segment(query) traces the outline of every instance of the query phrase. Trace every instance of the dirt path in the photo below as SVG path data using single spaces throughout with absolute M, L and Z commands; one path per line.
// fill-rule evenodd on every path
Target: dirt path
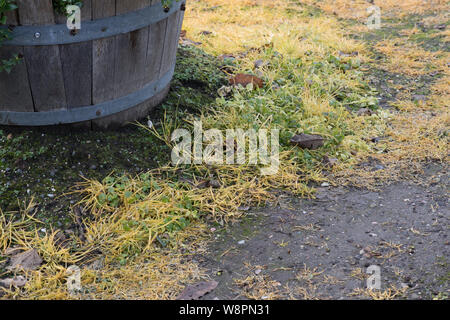
M 449 290 L 448 284 L 450 271 L 448 259 L 450 252 L 448 233 L 450 213 L 448 206 L 448 175 L 441 166 L 433 165 L 428 168 L 424 178 L 430 178 L 428 185 L 420 186 L 403 181 L 385 187 L 377 192 L 346 188 L 321 188 L 316 200 L 283 198 L 279 206 L 251 212 L 243 222 L 217 232 L 216 239 L 210 246 L 211 255 L 198 257 L 202 264 L 210 270 L 211 277 L 220 283 L 218 288 L 203 298 L 207 299 L 264 298 L 274 294 L 273 298 L 315 298 L 328 299 L 368 298 L 366 287 L 366 269 L 371 265 L 381 266 L 381 290 L 379 294 L 388 296 L 397 293 L 399 297 L 414 299 L 448 298 Z

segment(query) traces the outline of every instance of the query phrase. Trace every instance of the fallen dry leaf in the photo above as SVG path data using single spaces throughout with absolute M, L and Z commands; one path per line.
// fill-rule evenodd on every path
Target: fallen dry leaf
M 296 145 L 302 148 L 307 149 L 317 149 L 323 146 L 324 144 L 324 139 L 322 136 L 318 135 L 311 135 L 302 133 L 302 134 L 297 135 L 293 136 L 290 141 L 292 145 Z
M 207 282 L 202 282 L 192 285 L 187 286 L 183 291 L 176 299 L 177 300 L 196 300 L 215 289 L 217 287 L 218 283 L 219 282 L 213 281 L 209 281 Z
M 16 287 L 18 288 L 23 287 L 26 285 L 27 281 L 25 277 L 21 276 L 16 276 L 18 277 L 4 279 L 0 280 L 0 286 L 2 287 L 9 288 Z
M 12 270 L 20 268 L 22 268 L 25 270 L 34 270 L 38 268 L 42 263 L 43 261 L 36 250 L 35 249 L 31 249 L 29 250 L 15 255 L 11 257 L 9 265 L 6 269 L 8 270 Z
M 251 83 L 252 83 L 260 88 L 262 88 L 264 83 L 262 79 L 252 75 L 246 74 L 237 74 L 237 75 L 229 80 L 230 84 L 233 85 L 241 85 L 245 87 Z

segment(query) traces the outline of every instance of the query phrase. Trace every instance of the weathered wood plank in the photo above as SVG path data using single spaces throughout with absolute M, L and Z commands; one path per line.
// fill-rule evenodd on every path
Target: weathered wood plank
M 93 53 L 93 58 L 92 95 L 93 104 L 97 104 L 114 98 L 114 79 L 116 43 L 115 37 L 102 39 L 93 41 L 93 45 L 92 49 Z M 92 3 L 92 19 L 99 19 L 116 15 L 116 0 L 97 0 Z
M 174 56 L 179 41 L 177 36 L 178 32 L 179 20 L 179 11 L 175 12 L 167 18 L 167 24 L 165 37 L 164 44 L 164 49 L 163 54 L 160 71 L 160 77 L 164 74 L 169 71 L 173 64 L 175 58 Z
M 150 1 L 152 0 L 117 0 L 116 3 L 116 13 L 117 15 L 138 10 L 146 7 L 150 5 Z
M 6 12 L 7 22 L 8 25 L 17 25 L 19 24 L 18 13 L 17 9 L 13 11 L 10 11 Z
M 67 45 L 60 45 L 60 52 L 63 71 L 65 91 L 66 95 L 68 108 L 90 105 L 92 104 L 92 65 L 93 47 L 92 42 L 85 42 Z M 92 0 L 84 0 L 81 12 L 81 17 L 82 21 L 88 21 L 92 19 Z M 61 23 L 66 23 L 67 18 L 64 15 Z
M 92 7 L 92 19 L 99 19 L 114 16 L 116 15 L 116 0 L 94 0 L 91 5 Z
M 47 111 L 57 109 L 63 109 L 67 107 L 66 100 L 63 75 L 60 57 L 60 54 L 58 46 L 36 46 L 34 47 L 26 47 L 24 50 L 24 54 L 29 76 L 32 94 L 35 105 L 35 111 Z
M 114 99 L 128 94 L 140 89 L 144 84 L 145 73 L 146 69 L 145 66 L 147 55 L 148 32 L 149 28 L 147 27 L 125 35 L 116 36 L 116 46 L 114 80 L 114 90 L 115 94 Z M 143 116 L 163 99 L 162 94 L 139 105 L 121 113 L 93 121 L 93 127 L 105 128 L 112 125 L 123 125 L 126 121 L 135 119 Z M 150 4 L 150 0 L 117 0 L 116 9 L 116 15 L 118 15 L 143 8 Z
M 173 64 L 177 63 L 176 62 L 177 52 L 179 44 L 182 27 L 184 19 L 185 11 L 186 10 L 180 10 L 178 13 L 178 26 L 177 35 L 175 41 L 175 48 L 172 59 L 173 59 Z
M 11 111 L 32 112 L 34 111 L 32 98 L 28 79 L 28 75 L 25 62 L 22 60 L 19 64 L 14 67 L 13 71 L 9 74 L 5 72 L 0 72 L 0 110 Z M 23 55 L 23 47 L 11 47 L 7 46 L 5 47 L 0 47 L 0 61 L 4 59 L 9 59 L 18 54 Z M 7 22 L 8 25 L 19 25 L 18 10 L 6 12 Z
M 24 56 L 26 63 L 34 104 L 35 111 L 44 111 L 67 108 L 63 75 L 60 57 L 59 46 L 36 46 L 34 47 L 24 47 Z M 33 25 L 54 24 L 55 22 L 53 9 L 51 0 L 18 0 L 19 10 L 19 20 L 22 25 Z
M 144 84 L 145 72 L 145 66 L 147 54 L 148 34 L 149 27 L 148 27 L 125 34 L 116 36 L 116 50 L 114 87 L 115 99 L 131 93 L 141 88 Z M 128 0 L 126 1 L 117 1 L 116 6 L 116 15 L 122 14 L 149 6 L 150 0 Z
M 81 9 L 81 20 L 84 21 L 88 21 L 92 20 L 93 1 L 95 2 L 98 0 L 83 0 L 83 5 Z
M 144 83 L 145 73 L 145 67 L 147 52 L 148 32 L 148 28 L 145 28 L 138 30 L 122 35 L 116 37 L 116 52 L 114 86 L 115 98 L 117 98 L 131 93 L 142 87 Z
M 72 108 L 82 106 L 91 105 L 92 101 L 92 42 L 84 42 L 73 44 L 60 46 L 61 58 L 63 71 L 65 92 L 67 100 L 67 104 L 68 108 Z
M 145 67 L 144 83 L 146 84 L 158 78 L 162 60 L 164 48 L 164 43 L 167 24 L 167 19 L 163 20 L 150 26 L 149 27 L 149 35 Z
M 19 20 L 21 25 L 47 25 L 55 23 L 53 9 L 52 4 L 52 0 L 17 0 L 17 4 L 19 8 Z
M 17 65 L 16 65 L 10 74 L 4 72 L 0 72 L 0 110 L 11 111 L 32 112 L 34 111 L 33 102 L 29 85 L 28 76 L 25 62 L 23 60 Z M 23 54 L 23 47 L 0 47 L 0 61 L 3 59 L 9 59 L 16 54 Z

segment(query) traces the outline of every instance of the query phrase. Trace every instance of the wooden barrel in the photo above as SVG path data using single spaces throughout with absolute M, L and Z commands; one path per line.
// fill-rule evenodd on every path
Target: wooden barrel
M 144 116 L 164 99 L 168 92 L 174 69 L 179 36 L 184 14 L 185 0 L 173 1 L 169 10 L 165 9 L 159 0 L 83 0 L 81 29 L 71 33 L 66 24 L 67 17 L 55 13 L 52 6 L 52 0 L 16 0 L 19 9 L 8 13 L 7 23 L 14 26 L 12 30 L 12 39 L 7 41 L 0 49 L 0 60 L 10 58 L 15 54 L 20 54 L 23 58 L 10 74 L 0 71 L 0 125 L 40 126 L 75 123 L 83 123 L 91 126 L 106 127 L 128 122 Z

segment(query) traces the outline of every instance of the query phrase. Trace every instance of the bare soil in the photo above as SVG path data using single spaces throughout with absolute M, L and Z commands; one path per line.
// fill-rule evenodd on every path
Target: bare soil
M 296 277 L 307 269 L 322 272 L 319 276 L 312 276 L 306 283 L 312 298 L 331 299 L 368 298 L 360 295 L 351 295 L 356 288 L 366 289 L 366 279 L 363 278 L 368 266 L 376 265 L 381 267 L 381 291 L 394 287 L 398 289 L 405 288 L 405 294 L 400 298 L 417 299 L 448 298 L 449 290 L 448 284 L 450 273 L 448 257 L 450 252 L 448 227 L 450 216 L 448 205 L 448 171 L 440 165 L 434 164 L 428 166 L 423 175 L 423 180 L 428 182 L 420 185 L 405 181 L 400 181 L 384 187 L 376 192 L 352 188 L 321 188 L 316 199 L 281 198 L 278 206 L 252 211 L 242 222 L 218 231 L 214 241 L 210 245 L 210 255 L 198 257 L 203 266 L 207 267 L 212 278 L 219 282 L 217 289 L 206 295 L 203 299 L 245 299 L 242 288 L 234 282 L 257 273 L 279 282 L 283 288 L 287 285 L 291 288 L 306 285 Z M 282 289 L 281 298 L 288 298 L 287 291 Z

